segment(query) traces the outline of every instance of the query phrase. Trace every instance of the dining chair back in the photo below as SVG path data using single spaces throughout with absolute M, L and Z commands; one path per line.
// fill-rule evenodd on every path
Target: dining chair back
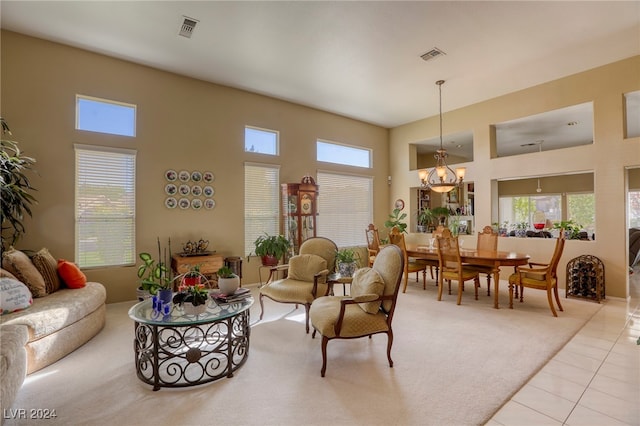
M 457 236 L 452 236 L 450 231 L 447 229 L 443 231 L 442 236 L 437 238 L 439 266 L 440 272 L 438 294 L 438 301 L 442 301 L 442 293 L 444 285 L 444 281 L 447 281 L 448 285 L 449 294 L 451 294 L 451 281 L 454 280 L 458 282 L 458 288 L 457 305 L 461 304 L 464 281 L 474 280 L 475 295 L 475 299 L 478 300 L 479 273 L 467 267 L 462 264 L 459 246 L 459 241 Z
M 409 274 L 416 271 L 416 281 L 420 282 L 418 273 L 422 271 L 423 279 L 423 289 L 426 289 L 426 269 L 430 265 L 426 262 L 419 259 L 408 258 L 404 233 L 399 231 L 398 227 L 393 227 L 389 235 L 389 243 L 398 246 L 402 252 L 404 259 L 404 283 L 402 292 L 405 293 L 407 287 Z
M 564 230 L 561 228 L 555 247 L 553 254 L 549 263 L 543 263 L 529 262 L 529 266 L 518 266 L 516 272 L 509 277 L 509 288 L 510 308 L 513 308 L 513 295 L 514 287 L 518 286 L 520 290 L 520 302 L 523 302 L 524 296 L 523 291 L 525 287 L 546 291 L 549 307 L 554 317 L 558 316 L 553 303 L 552 292 L 554 296 L 559 310 L 564 311 L 558 294 L 557 277 L 557 269 L 563 250 L 565 242 Z
M 368 255 L 368 264 L 370 267 L 372 266 L 376 256 L 380 249 L 380 242 L 378 230 L 375 225 L 370 223 L 365 230 L 366 237 L 367 241 Z
M 497 251 L 498 243 L 498 235 L 491 226 L 485 226 L 482 231 L 478 233 L 476 248 L 479 251 Z M 487 296 L 491 296 L 491 278 L 494 271 L 494 267 L 482 265 L 470 265 L 469 268 L 485 274 L 487 278 Z

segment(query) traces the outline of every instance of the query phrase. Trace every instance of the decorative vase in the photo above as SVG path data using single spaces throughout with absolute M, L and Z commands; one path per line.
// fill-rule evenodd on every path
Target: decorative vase
M 183 276 L 183 285 L 188 286 L 194 286 L 201 283 L 201 277 L 199 276 L 193 277 L 189 277 L 185 276 L 184 278 Z
M 239 286 L 239 277 L 235 276 L 234 277 L 224 278 L 218 277 L 218 287 L 221 293 L 227 296 L 231 295 L 235 293 Z
M 201 314 L 205 312 L 207 308 L 207 303 L 202 304 L 196 306 L 189 302 L 183 304 L 183 309 L 186 315 L 196 315 Z
M 160 289 L 158 295 L 161 301 L 166 304 L 170 303 L 172 300 L 172 295 L 173 293 L 171 289 Z
M 275 256 L 271 255 L 266 255 L 261 257 L 262 265 L 265 266 L 274 266 L 278 265 L 278 260 Z
M 352 277 L 357 268 L 357 262 L 342 262 L 338 264 L 338 270 L 339 274 L 343 277 Z

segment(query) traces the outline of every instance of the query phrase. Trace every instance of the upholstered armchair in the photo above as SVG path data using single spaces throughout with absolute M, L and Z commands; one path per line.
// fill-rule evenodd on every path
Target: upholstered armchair
M 356 271 L 352 280 L 350 296 L 326 296 L 316 299 L 311 306 L 310 313 L 311 322 L 314 329 L 312 337 L 318 332 L 322 335 L 322 352 L 323 362 L 320 376 L 325 377 L 327 359 L 327 344 L 330 339 L 349 339 L 370 336 L 380 333 L 387 333 L 387 355 L 389 366 L 393 367 L 391 352 L 393 340 L 392 321 L 400 285 L 404 270 L 404 257 L 402 251 L 396 245 L 387 245 L 380 249 L 371 268 L 362 268 Z
M 319 296 L 328 295 L 329 287 L 327 283 L 327 275 L 335 270 L 335 256 L 337 249 L 336 244 L 329 239 L 322 237 L 314 237 L 306 240 L 300 245 L 299 254 L 291 257 L 286 265 L 281 265 L 271 268 L 268 282 L 260 288 L 260 302 L 261 310 L 260 319 L 263 319 L 264 309 L 263 298 L 266 297 L 276 302 L 283 303 L 301 304 L 305 306 L 306 333 L 309 333 L 309 310 L 313 301 Z M 274 279 L 278 271 L 287 270 L 287 277 L 282 279 Z

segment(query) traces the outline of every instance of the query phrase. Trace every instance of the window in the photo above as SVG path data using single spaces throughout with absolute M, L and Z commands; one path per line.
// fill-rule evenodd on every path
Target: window
M 640 136 L 640 91 L 634 91 L 636 92 L 631 92 L 624 95 L 625 101 L 625 106 L 626 138 L 636 137 Z
M 317 143 L 317 161 L 360 167 L 371 168 L 372 166 L 371 155 L 371 150 L 318 140 Z
M 317 182 L 320 189 L 318 200 L 319 213 L 317 222 L 318 234 L 331 239 L 340 247 L 360 245 L 366 245 L 365 230 L 368 224 L 373 221 L 373 177 L 368 177 L 322 172 L 318 172 Z
M 276 131 L 246 126 L 245 129 L 245 152 L 258 153 L 272 155 L 278 155 L 279 151 L 279 133 Z
M 533 216 L 537 211 L 541 211 L 545 214 L 545 219 L 552 222 L 562 220 L 561 199 L 561 195 L 546 195 L 542 196 L 527 196 L 505 197 L 500 197 L 499 202 L 499 214 L 501 223 L 507 222 L 513 229 L 516 225 L 524 222 L 526 225 L 526 229 L 534 229 L 533 224 Z
M 81 95 L 76 95 L 76 129 L 81 130 L 134 137 L 136 133 L 136 105 L 96 98 L 89 97 Z
M 244 215 L 245 255 L 249 255 L 255 249 L 254 242 L 260 235 L 266 234 L 273 235 L 279 234 L 279 166 L 253 163 L 245 163 L 245 190 Z
M 576 224 L 580 226 L 581 230 L 587 231 L 589 236 L 595 232 L 595 197 L 593 193 L 587 193 L 583 194 L 567 194 L 567 219 L 572 220 Z
M 80 145 L 75 144 L 76 166 L 76 186 L 75 219 L 76 225 L 75 248 L 75 258 L 79 266 L 84 268 L 135 264 L 135 169 L 136 151 L 130 150 Z
M 628 211 L 629 223 L 629 228 L 640 228 L 640 191 L 628 191 L 628 205 L 629 213 Z

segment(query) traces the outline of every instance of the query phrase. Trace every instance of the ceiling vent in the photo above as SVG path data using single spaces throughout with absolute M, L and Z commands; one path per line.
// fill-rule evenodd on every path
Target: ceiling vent
M 179 34 L 179 35 L 187 38 L 191 38 L 193 32 L 198 21 L 192 18 L 191 18 L 184 16 L 184 20 L 181 27 Z
M 426 61 L 436 58 L 443 55 L 446 55 L 446 53 L 436 47 L 434 47 L 434 48 L 427 52 L 422 55 L 421 56 L 422 59 Z

